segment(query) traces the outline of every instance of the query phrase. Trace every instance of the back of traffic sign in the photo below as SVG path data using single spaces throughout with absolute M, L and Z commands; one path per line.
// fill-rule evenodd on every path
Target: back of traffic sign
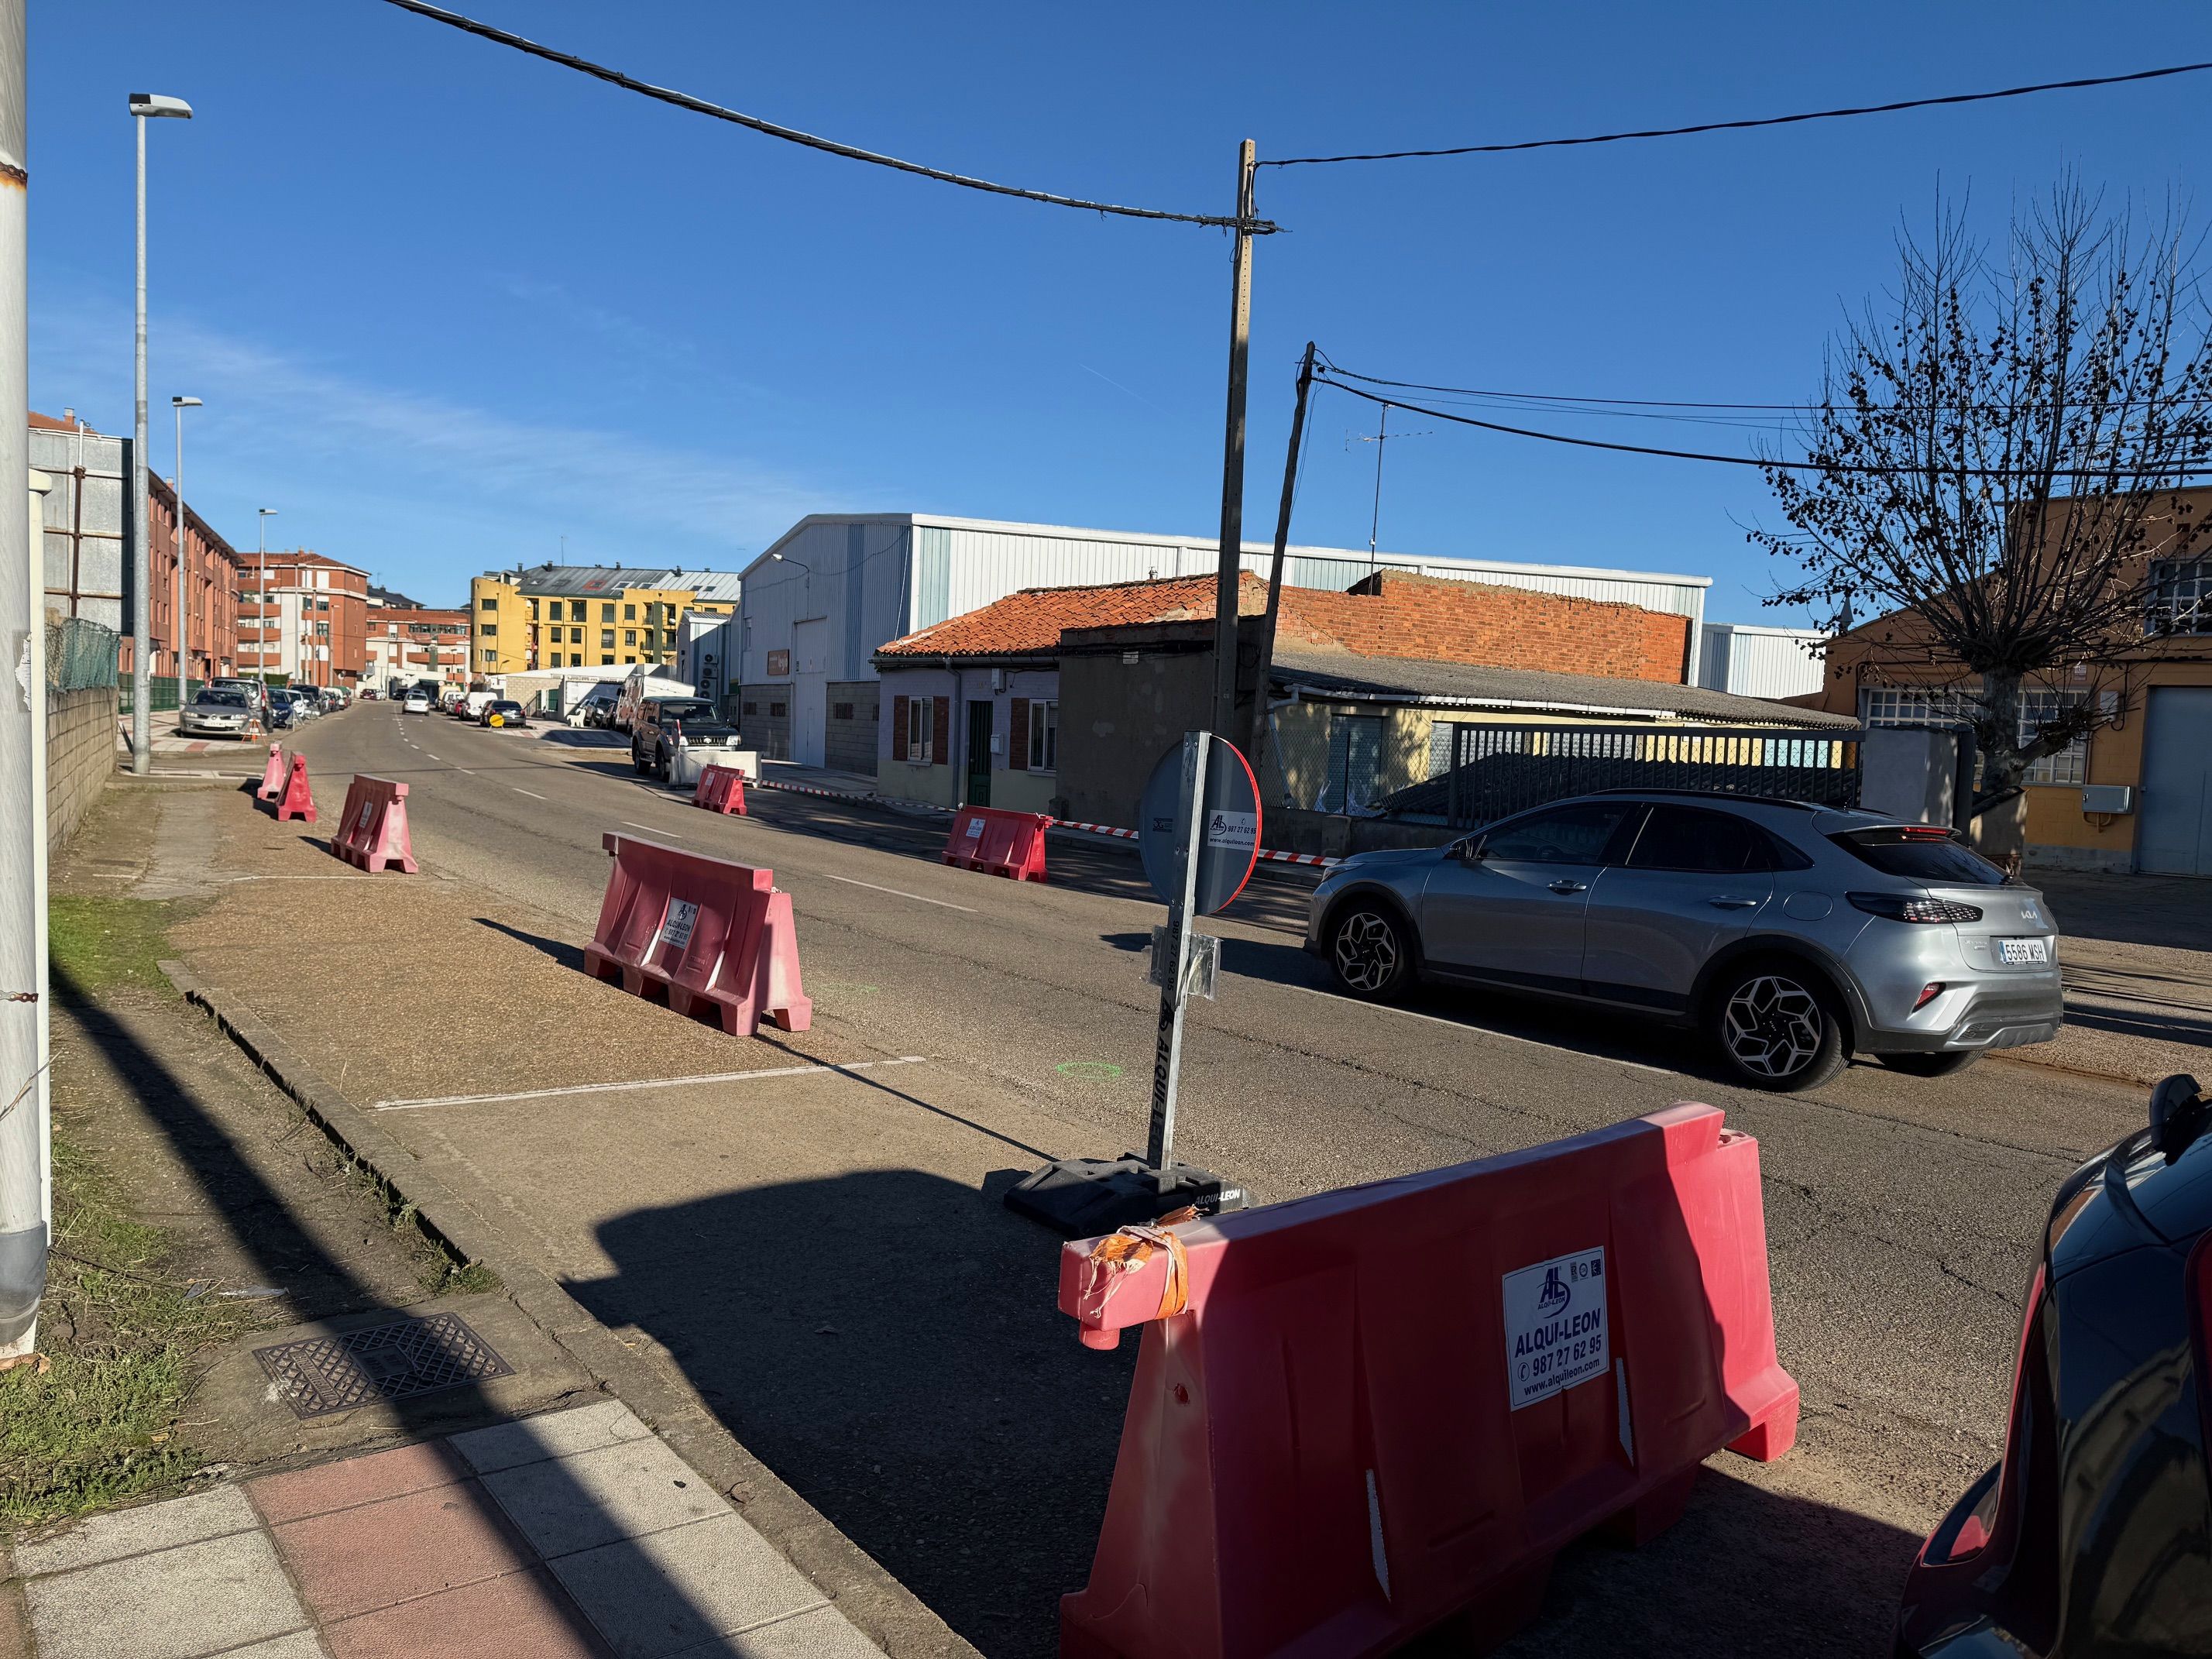
M 1256 862 L 1260 830 L 1260 809 L 1255 781 L 1249 763 L 1233 744 L 1216 736 L 1208 744 L 1199 804 L 1205 818 L 1192 906 L 1194 914 L 1212 915 L 1224 908 L 1237 896 Z M 1182 862 L 1187 828 L 1181 805 L 1185 746 L 1180 743 L 1163 755 L 1147 781 L 1139 803 L 1138 837 L 1146 877 L 1160 896 L 1172 906 L 1183 899 Z

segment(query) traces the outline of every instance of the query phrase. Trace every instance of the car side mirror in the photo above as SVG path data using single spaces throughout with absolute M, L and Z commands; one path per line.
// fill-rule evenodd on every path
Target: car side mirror
M 1455 843 L 1453 849 L 1455 857 L 1460 861 L 1471 864 L 1480 862 L 1484 857 L 1484 843 L 1480 837 L 1470 837 Z

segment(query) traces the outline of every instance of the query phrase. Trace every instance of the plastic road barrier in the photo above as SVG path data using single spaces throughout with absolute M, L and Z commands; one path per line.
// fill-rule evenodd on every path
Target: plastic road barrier
M 303 756 L 295 753 L 291 756 L 289 777 L 276 804 L 276 817 L 279 821 L 296 817 L 310 823 L 317 823 L 317 811 L 311 793 L 306 760 Z
M 406 807 L 408 784 L 356 774 L 349 785 L 343 818 L 332 839 L 332 848 L 342 860 L 370 873 L 379 873 L 391 866 L 406 873 L 417 873 L 418 867 L 412 857 Z
M 586 950 L 586 969 L 602 980 L 618 980 L 630 994 L 665 999 L 676 1013 L 715 1018 L 729 1034 L 752 1036 L 765 1018 L 787 1031 L 803 1031 L 811 1025 L 811 1004 L 803 993 L 790 896 L 775 889 L 772 872 L 610 832 L 602 840 L 614 862 L 592 939 Z
M 733 766 L 709 765 L 700 771 L 692 804 L 726 815 L 744 816 L 744 774 Z
M 956 812 L 942 855 L 944 864 L 1019 880 L 1045 882 L 1045 832 L 1052 821 L 1048 816 L 978 806 L 963 806 Z
M 1088 1346 L 1110 1348 L 1127 1327 L 1146 1327 L 1090 1585 L 1061 1601 L 1061 1654 L 1075 1659 L 1256 1659 L 1259 1655 L 1378 1656 L 1455 1617 L 1487 1648 L 1534 1612 L 1553 1555 L 1603 1522 L 1639 1542 L 1676 1518 L 1703 1459 L 1723 1446 L 1765 1462 L 1794 1441 L 1799 1389 L 1776 1358 L 1756 1141 L 1724 1129 L 1717 1109 L 1686 1105 L 1525 1152 L 1158 1230 L 1142 1240 L 1077 1241 L 1062 1248 L 1059 1299 Z
M 272 743 L 269 745 L 268 757 L 261 782 L 256 791 L 257 799 L 265 801 L 276 799 L 283 792 L 285 768 L 280 744 Z

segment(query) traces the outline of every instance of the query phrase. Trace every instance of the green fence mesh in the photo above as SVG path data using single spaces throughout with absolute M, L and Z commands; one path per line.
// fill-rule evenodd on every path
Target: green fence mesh
M 72 617 L 49 621 L 46 625 L 46 682 L 50 690 L 64 692 L 117 685 L 119 637 L 115 631 L 89 619 Z

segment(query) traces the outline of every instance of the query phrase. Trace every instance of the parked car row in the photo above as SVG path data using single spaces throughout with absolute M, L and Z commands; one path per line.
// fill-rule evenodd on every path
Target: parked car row
M 306 721 L 347 706 L 353 694 L 343 687 L 270 686 L 257 679 L 227 678 L 210 681 L 179 714 L 178 732 L 183 736 L 226 736 L 242 738 L 252 726 L 269 732 L 294 729 Z

